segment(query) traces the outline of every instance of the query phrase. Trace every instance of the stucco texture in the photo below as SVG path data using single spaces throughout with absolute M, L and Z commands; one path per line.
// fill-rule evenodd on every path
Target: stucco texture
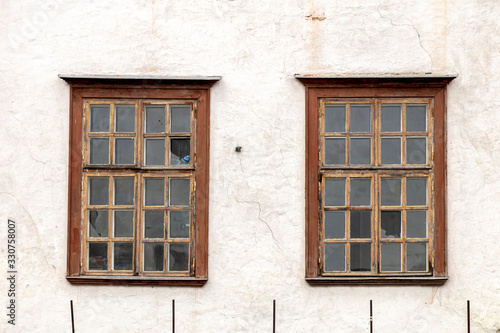
M 0 0 L 0 277 L 0 332 L 71 332 L 70 299 L 74 302 L 76 332 L 170 332 L 172 324 L 171 300 L 176 299 L 176 333 L 272 332 L 272 299 L 277 301 L 276 332 L 369 332 L 369 300 L 373 300 L 374 332 L 466 332 L 466 301 L 470 299 L 472 332 L 500 332 L 500 203 L 500 111 L 500 2 L 496 0 L 270 0 L 182 0 L 113 0 L 92 1 L 62 0 Z M 449 279 L 442 287 L 309 287 L 304 278 L 305 180 L 305 94 L 303 85 L 294 78 L 294 74 L 453 73 L 460 75 L 448 86 L 447 121 L 447 263 Z M 209 280 L 203 288 L 87 286 L 72 286 L 65 280 L 66 254 L 68 176 L 69 86 L 57 77 L 58 73 L 83 74 L 188 75 L 220 75 L 223 79 L 211 88 L 209 240 Z M 7 324 L 7 218 L 17 221 L 18 277 L 16 327 Z M 242 153 L 235 153 L 235 146 L 242 146 Z

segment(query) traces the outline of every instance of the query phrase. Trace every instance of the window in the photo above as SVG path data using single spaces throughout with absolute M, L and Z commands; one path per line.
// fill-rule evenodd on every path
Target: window
M 207 281 L 209 117 L 209 88 L 220 78 L 214 77 L 180 78 L 148 77 L 84 77 L 60 75 L 71 86 L 69 206 L 68 259 L 68 281 L 75 284 L 144 284 L 201 286 Z
M 297 76 L 306 85 L 306 218 L 306 280 L 312 284 L 404 284 L 441 285 L 446 281 L 445 242 L 445 169 L 445 107 L 446 85 L 455 77 L 426 75 L 422 76 L 334 77 Z

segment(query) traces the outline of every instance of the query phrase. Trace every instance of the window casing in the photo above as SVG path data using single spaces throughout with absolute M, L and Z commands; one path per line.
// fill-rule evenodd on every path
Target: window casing
M 61 76 L 71 87 L 69 209 L 68 256 L 68 281 L 75 284 L 142 284 L 200 286 L 207 281 L 208 208 L 209 88 L 220 78 L 216 77 L 179 78 L 89 77 Z
M 440 285 L 446 281 L 445 244 L 445 100 L 446 85 L 454 78 L 449 76 L 371 77 L 360 78 L 296 76 L 306 87 L 306 280 L 312 284 L 407 284 Z

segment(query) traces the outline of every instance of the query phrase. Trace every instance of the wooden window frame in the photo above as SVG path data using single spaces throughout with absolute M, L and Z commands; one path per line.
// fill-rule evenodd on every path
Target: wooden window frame
M 444 284 L 447 279 L 446 254 L 446 94 L 446 87 L 457 75 L 406 75 L 352 76 L 326 76 L 296 75 L 295 77 L 305 85 L 306 136 L 306 180 L 305 184 L 306 196 L 306 217 L 305 278 L 310 285 L 423 285 L 438 286 Z M 319 129 L 321 101 L 327 99 L 342 99 L 346 100 L 367 99 L 406 99 L 428 99 L 433 101 L 434 119 L 429 134 L 433 139 L 433 163 L 431 174 L 434 178 L 434 201 L 427 204 L 433 205 L 433 233 L 429 233 L 429 242 L 432 242 L 432 265 L 428 274 L 373 274 L 369 275 L 323 274 L 321 268 L 323 264 L 321 244 L 322 230 L 320 219 L 322 192 L 322 170 L 329 169 L 340 174 L 363 170 L 364 167 L 346 165 L 345 167 L 326 167 L 321 165 L 320 146 L 322 142 Z M 424 168 L 404 166 L 398 168 L 400 172 L 407 173 L 418 172 Z M 388 166 L 387 171 L 392 171 Z
M 97 76 L 58 75 L 70 85 L 69 177 L 67 274 L 66 278 L 71 284 L 106 285 L 134 285 L 187 286 L 199 287 L 204 285 L 208 278 L 208 220 L 210 113 L 210 89 L 221 77 L 203 77 L 125 76 Z M 82 157 L 85 137 L 83 126 L 85 100 L 103 100 L 153 100 L 196 101 L 196 128 L 195 132 L 196 142 L 191 144 L 196 146 L 194 161 L 190 168 L 196 188 L 194 195 L 195 205 L 195 220 L 191 238 L 192 259 L 188 274 L 145 274 L 136 276 L 115 274 L 86 274 L 82 268 L 84 244 L 82 240 L 85 226 L 82 216 L 83 178 L 87 160 Z M 109 171 L 125 172 L 126 176 L 133 174 L 136 165 L 130 166 L 113 165 L 112 168 L 101 167 L 103 174 Z M 136 148 L 143 139 L 142 134 L 135 132 Z M 139 176 L 135 174 L 136 189 L 138 189 Z M 133 158 L 137 165 L 138 156 Z M 165 172 L 172 168 L 165 166 Z M 147 172 L 147 166 L 142 170 Z

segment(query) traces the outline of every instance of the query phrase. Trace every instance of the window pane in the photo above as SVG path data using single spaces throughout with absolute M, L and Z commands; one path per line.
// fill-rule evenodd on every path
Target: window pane
M 115 138 L 115 164 L 134 164 L 134 149 L 135 151 L 134 142 L 134 138 Z
M 401 243 L 382 243 L 381 246 L 381 271 L 401 271 Z
M 89 164 L 109 164 L 109 138 L 90 138 L 89 157 Z
M 169 246 L 169 271 L 188 271 L 189 265 L 189 243 L 171 243 Z
M 340 164 L 345 165 L 346 161 L 346 138 L 325 138 L 325 164 Z
M 407 199 L 407 206 L 422 205 L 427 205 L 427 178 L 407 178 L 407 187 L 406 191 Z
M 381 132 L 401 132 L 401 105 L 381 105 Z
M 390 138 L 386 137 L 381 139 L 381 164 L 401 164 L 401 137 Z
M 174 165 L 189 164 L 190 160 L 190 139 L 181 139 L 177 138 L 170 140 L 171 147 L 170 156 L 170 165 Z
M 334 243 L 326 243 L 325 246 L 325 265 L 324 270 L 328 272 L 345 272 L 346 270 L 345 248 L 345 244 L 341 243 L 342 244 Z
M 115 189 L 114 190 L 114 201 L 115 205 L 134 205 L 134 177 L 115 177 L 114 180 Z
M 325 206 L 345 206 L 345 178 L 325 178 Z
M 89 224 L 88 237 L 108 237 L 108 210 L 88 210 L 88 220 Z
M 165 165 L 165 138 L 159 139 L 145 139 L 146 153 L 146 165 Z
M 337 211 L 325 211 L 325 239 L 334 239 L 345 238 L 345 212 Z
M 90 132 L 109 132 L 110 109 L 110 105 L 90 105 Z
M 135 132 L 135 105 L 116 105 L 115 116 L 116 120 L 115 127 L 115 132 Z
M 113 262 L 114 270 L 132 270 L 133 266 L 133 242 L 118 242 L 113 244 Z
M 345 132 L 346 114 L 346 105 L 325 105 L 325 132 Z
M 427 261 L 427 243 L 407 243 L 407 271 L 427 271 L 426 263 Z
M 407 164 L 427 164 L 426 143 L 427 141 L 425 137 L 421 137 L 417 138 L 407 138 Z
M 371 243 L 351 243 L 351 271 L 371 271 Z
M 144 243 L 144 252 L 143 256 L 144 267 L 144 271 L 163 271 L 164 253 L 164 243 Z
M 165 133 L 165 106 L 146 106 L 146 128 L 145 133 Z
M 191 131 L 190 126 L 190 122 L 191 106 L 171 106 L 171 114 L 170 131 L 173 133 L 188 133 Z
M 351 159 L 350 164 L 352 165 L 367 164 L 371 164 L 371 138 L 351 138 L 350 143 L 350 147 Z
M 164 211 L 144 211 L 144 238 L 165 238 L 164 231 Z
M 426 110 L 427 106 L 424 104 L 420 105 L 406 105 L 406 132 L 423 132 L 427 131 L 427 121 Z
M 371 106 L 367 105 L 351 105 L 350 110 L 350 132 L 367 133 L 371 132 Z
M 407 219 L 407 238 L 427 238 L 427 211 L 406 211 Z
M 401 178 L 381 178 L 381 202 L 382 206 L 401 206 Z
M 172 206 L 190 206 L 190 179 L 182 178 L 170 178 L 169 183 L 170 181 L 169 194 L 169 204 Z
M 350 183 L 351 187 L 350 194 L 350 206 L 371 206 L 371 178 L 352 178 Z
M 350 238 L 371 238 L 371 211 L 350 211 Z
M 122 211 L 114 210 L 114 237 L 133 237 L 134 227 L 134 212 L 130 210 L 131 211 Z
M 88 177 L 89 191 L 89 205 L 108 205 L 109 201 L 109 179 L 106 177 Z
M 401 238 L 401 211 L 381 211 L 381 238 Z
M 189 226 L 190 222 L 189 219 L 190 211 L 169 211 L 169 238 L 189 238 Z
M 88 248 L 88 270 L 107 270 L 107 243 L 99 242 L 100 243 L 94 242 L 90 242 L 87 244 Z
M 164 198 L 165 182 L 164 178 L 147 178 L 144 180 L 145 192 L 145 206 L 164 206 Z

